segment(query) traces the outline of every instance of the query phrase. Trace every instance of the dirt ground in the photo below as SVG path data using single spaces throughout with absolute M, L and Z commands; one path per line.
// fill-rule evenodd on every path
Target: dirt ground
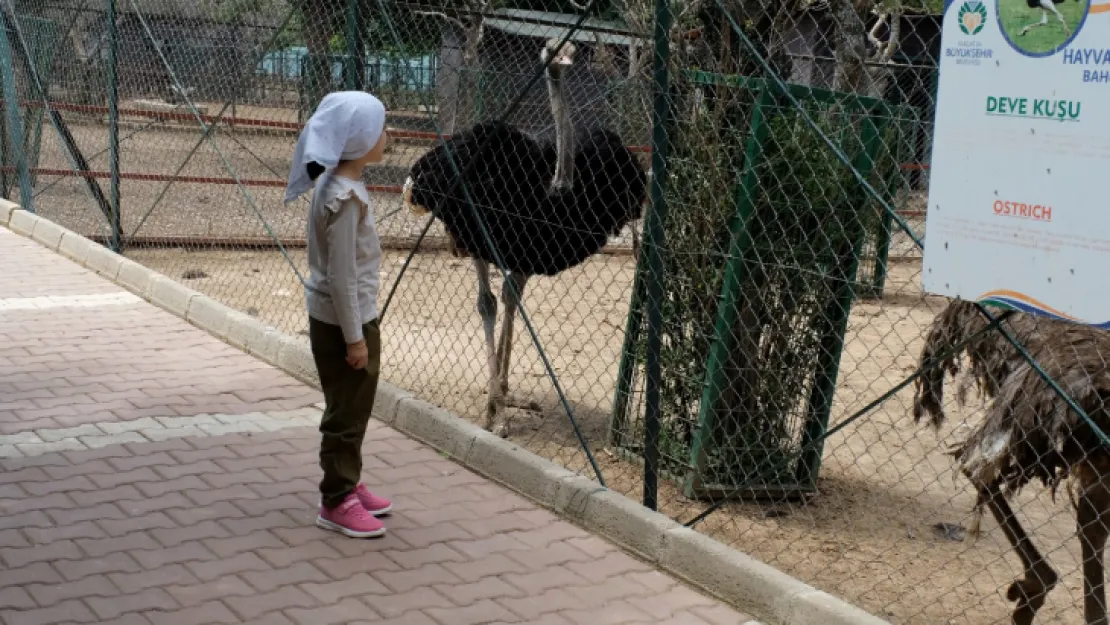
M 1009 623 L 1005 589 L 1020 572 L 998 527 L 988 516 L 979 539 L 952 540 L 933 528 L 938 523 L 970 525 L 974 499 L 965 480 L 955 479 L 945 450 L 967 427 L 956 421 L 937 433 L 912 423 L 912 385 L 826 441 L 818 495 L 806 503 L 734 504 L 717 511 L 697 528 L 821 589 L 845 598 L 897 624 Z M 524 305 L 609 486 L 639 500 L 641 469 L 604 449 L 634 269 L 632 256 L 603 254 L 557 277 L 531 280 Z M 486 373 L 472 266 L 435 250 L 415 256 L 383 321 L 385 378 L 441 406 L 476 420 L 484 405 Z M 892 263 L 883 299 L 854 303 L 831 422 L 837 424 L 901 381 L 915 369 L 925 329 L 944 301 L 923 296 L 919 285 L 920 257 L 907 237 L 897 236 L 891 249 Z M 306 327 L 302 290 L 292 266 L 305 272 L 303 250 L 217 250 L 186 242 L 177 247 L 147 247 L 149 240 L 126 250 L 129 257 L 302 339 Z M 264 221 L 278 237 L 303 237 L 305 203 L 282 206 L 280 187 L 249 187 L 254 208 L 234 185 L 175 183 L 152 210 L 164 183 L 128 180 L 122 184 L 124 233 L 148 237 L 265 237 Z M 510 386 L 518 397 L 540 403 L 541 412 L 514 411 L 514 441 L 585 475 L 591 472 L 525 326 L 518 321 Z M 1042 612 L 1041 623 L 1080 623 L 1082 596 L 1073 518 L 1064 500 L 1053 505 L 1047 494 L 1032 488 L 1014 503 L 1022 520 L 1064 578 Z M 180 175 L 227 176 L 225 157 L 240 178 L 284 180 L 294 139 L 288 134 L 246 134 L 216 139 L 222 156 L 206 144 Z M 84 234 L 104 234 L 106 224 L 78 179 L 41 176 L 35 188 L 40 213 Z M 174 174 L 200 136 L 196 133 L 147 129 L 124 141 L 123 171 Z M 397 195 L 379 194 L 374 208 L 383 237 L 412 240 L 425 223 L 401 212 Z M 107 170 L 106 136 L 103 126 L 73 123 L 71 131 L 96 170 Z M 704 508 L 664 482 L 659 496 L 665 513 L 684 522 Z M 407 250 L 394 249 L 383 258 L 382 301 L 397 278 Z M 40 167 L 70 168 L 50 129 L 45 134 Z M 424 148 L 398 146 L 387 165 L 404 169 Z M 899 208 L 924 209 L 920 194 Z M 911 226 L 922 234 L 924 218 L 913 218 Z M 437 225 L 431 232 L 432 242 L 442 234 Z
M 939 433 L 912 424 L 912 386 L 826 441 L 818 496 L 807 503 L 731 505 L 709 517 L 698 529 L 808 582 L 900 624 L 1008 623 L 1008 606 L 1001 593 L 1020 572 L 999 529 L 987 516 L 980 539 L 950 540 L 933 528 L 938 523 L 970 525 L 974 499 L 965 480 L 955 479 L 944 449 L 961 434 L 961 423 L 952 423 Z M 553 279 L 535 279 L 526 293 L 526 308 L 610 487 L 639 500 L 641 470 L 604 449 L 633 267 L 631 259 L 605 255 Z M 474 307 L 474 277 L 470 265 L 441 253 L 417 255 L 383 321 L 383 366 L 386 378 L 437 404 L 476 420 L 484 406 L 485 372 L 480 326 Z M 925 327 L 944 303 L 922 297 L 917 283 L 918 263 L 904 262 L 893 265 L 885 299 L 854 304 L 832 420 L 834 425 L 892 387 L 914 370 Z M 127 256 L 172 276 L 207 275 L 185 283 L 281 328 L 304 327 L 302 296 L 296 278 L 276 253 L 163 250 L 134 250 Z M 524 328 L 520 324 L 510 385 L 517 396 L 541 403 L 542 415 L 516 410 L 512 437 L 520 444 L 585 475 L 591 472 Z M 1080 623 L 1081 586 L 1072 519 L 1064 501 L 1054 506 L 1047 495 L 1031 488 L 1014 507 L 1065 579 L 1050 597 L 1041 622 Z M 666 514 L 685 522 L 704 508 L 665 483 L 659 496 Z M 405 257 L 399 252 L 386 255 L 383 272 L 383 300 Z

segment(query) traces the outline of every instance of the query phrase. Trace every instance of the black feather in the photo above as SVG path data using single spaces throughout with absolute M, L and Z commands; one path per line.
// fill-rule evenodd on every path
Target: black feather
M 528 275 L 554 275 L 579 264 L 603 248 L 609 236 L 617 234 L 627 223 L 641 217 L 647 184 L 645 171 L 617 134 L 604 129 L 594 130 L 580 140 L 574 156 L 574 186 L 567 192 L 548 193 L 548 186 L 555 170 L 556 154 L 554 143 L 537 141 L 508 124 L 499 121 L 481 123 L 448 139 L 460 171 L 466 171 L 465 183 L 507 270 Z M 442 144 L 424 155 L 410 170 L 413 204 L 424 207 L 440 220 L 460 251 L 492 263 L 496 262 L 459 184 L 448 196 L 455 176 Z M 478 150 L 485 140 L 491 141 L 479 158 Z

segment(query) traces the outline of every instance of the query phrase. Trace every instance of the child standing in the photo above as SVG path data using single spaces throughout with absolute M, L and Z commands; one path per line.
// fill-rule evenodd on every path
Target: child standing
M 311 349 L 325 396 L 325 408 L 319 429 L 322 435 L 319 457 L 324 476 L 319 484 L 321 499 L 316 525 L 359 539 L 383 535 L 386 527 L 377 517 L 391 512 L 391 501 L 373 494 L 360 480 L 362 466 L 361 447 L 371 413 L 379 375 L 380 347 L 377 306 L 381 250 L 371 211 L 369 194 L 361 180 L 362 170 L 370 163 L 381 162 L 387 140 L 384 104 L 367 93 L 350 91 L 327 94 L 306 124 L 298 140 L 285 197 L 286 205 L 316 184 L 308 216 L 307 234 L 310 275 L 305 284 Z

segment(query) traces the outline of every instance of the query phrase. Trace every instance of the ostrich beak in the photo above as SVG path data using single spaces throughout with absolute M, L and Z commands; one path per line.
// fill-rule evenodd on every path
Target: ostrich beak
M 406 178 L 402 192 L 402 198 L 403 206 L 415 215 L 422 215 L 428 212 L 425 207 L 416 205 L 412 201 L 413 184 L 412 176 Z
M 569 66 L 573 64 L 573 60 L 570 54 L 564 51 L 560 51 L 555 58 L 553 62 L 554 64 L 564 66 Z

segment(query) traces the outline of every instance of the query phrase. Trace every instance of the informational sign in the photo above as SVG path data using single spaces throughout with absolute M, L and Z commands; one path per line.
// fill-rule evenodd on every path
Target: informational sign
M 1110 193 L 1110 52 L 1110 0 L 950 0 L 944 14 L 922 280 L 926 292 L 1004 306 L 1070 321 L 1110 328 Z

